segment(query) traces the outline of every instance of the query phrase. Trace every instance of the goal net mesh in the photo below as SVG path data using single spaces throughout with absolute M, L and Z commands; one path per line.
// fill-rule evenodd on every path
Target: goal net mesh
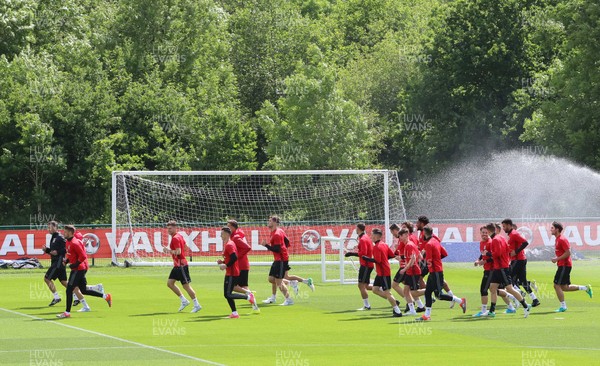
M 272 214 L 280 217 L 282 227 L 290 239 L 290 262 L 298 264 L 319 263 L 322 251 L 318 248 L 307 248 L 301 244 L 301 236 L 307 230 L 317 230 L 323 237 L 356 238 L 354 228 L 357 222 L 364 222 L 370 227 L 386 228 L 386 201 L 388 210 L 387 222 L 397 222 L 406 218 L 398 179 L 395 171 L 321 172 L 268 172 L 113 172 L 113 230 L 116 234 L 114 251 L 118 263 L 170 263 L 170 256 L 163 254 L 162 249 L 169 241 L 165 223 L 175 219 L 187 245 L 186 255 L 192 264 L 213 264 L 221 255 L 223 244 L 220 238 L 220 229 L 230 219 L 237 220 L 252 248 L 249 257 L 251 263 L 263 264 L 272 261 L 272 255 L 260 243 L 270 238 L 266 222 Z M 338 260 L 339 242 L 325 242 L 327 259 Z

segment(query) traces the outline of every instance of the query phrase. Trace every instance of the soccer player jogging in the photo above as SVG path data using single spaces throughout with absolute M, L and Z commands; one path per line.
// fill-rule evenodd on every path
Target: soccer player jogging
M 274 287 L 274 293 L 267 299 L 262 302 L 265 303 L 274 303 L 276 299 L 276 289 L 279 288 L 286 300 L 280 305 L 287 306 L 295 304 L 290 296 L 288 289 L 284 281 L 286 271 L 289 269 L 288 264 L 289 257 L 285 243 L 285 233 L 282 229 L 278 227 L 280 223 L 280 219 L 276 215 L 269 218 L 267 226 L 270 230 L 270 240 L 268 245 L 266 241 L 260 243 L 273 253 L 274 261 L 270 269 L 268 280 Z
M 487 305 L 488 303 L 488 292 L 491 282 L 491 275 L 493 268 L 493 260 L 491 256 L 491 248 L 492 240 L 489 236 L 489 232 L 486 226 L 482 226 L 480 229 L 481 242 L 480 240 L 480 249 L 481 255 L 474 263 L 475 266 L 483 266 L 484 271 L 480 287 L 481 303 L 482 303 L 481 310 L 472 317 L 484 317 L 488 315 Z M 515 298 L 504 290 L 498 289 L 498 292 L 501 296 L 508 306 L 506 313 L 515 313 L 516 310 L 511 302 L 510 302 L 508 297 Z
M 557 263 L 557 270 L 554 279 L 554 288 L 561 306 L 555 312 L 564 312 L 568 309 L 564 297 L 564 291 L 585 291 L 591 299 L 593 296 L 593 291 L 591 285 L 584 286 L 578 285 L 572 285 L 570 281 L 570 275 L 572 267 L 572 261 L 571 257 L 570 244 L 566 238 L 562 235 L 563 227 L 561 223 L 554 221 L 550 229 L 551 234 L 555 236 L 555 257 L 551 259 L 552 263 Z
M 532 289 L 530 283 L 527 279 L 526 270 L 527 260 L 524 249 L 528 246 L 528 242 L 518 231 L 513 229 L 514 225 L 512 219 L 504 219 L 501 224 L 504 231 L 508 236 L 508 242 L 511 258 L 511 263 L 510 265 L 513 284 L 518 288 L 521 284 L 532 300 L 532 307 L 540 306 L 540 303 Z
M 418 247 L 421 252 L 422 259 L 420 263 L 421 271 L 421 276 L 420 285 L 422 289 L 426 287 L 424 280 L 425 275 L 427 275 L 429 270 L 427 263 L 427 259 L 425 253 L 424 247 L 425 245 L 424 232 L 423 228 L 430 223 L 429 219 L 425 216 L 420 216 L 417 218 L 416 229 L 420 230 L 420 234 L 418 243 Z M 451 296 L 454 296 L 447 282 L 443 279 L 442 287 L 447 294 Z M 441 243 L 441 240 L 435 235 L 432 236 Z M 450 309 L 454 307 L 455 302 L 451 302 Z
M 177 232 L 177 225 L 176 221 L 172 220 L 167 223 L 167 229 L 168 233 L 171 237 L 171 239 L 168 247 L 163 247 L 163 253 L 167 254 L 171 254 L 174 266 L 170 273 L 167 283 L 167 287 L 171 289 L 181 300 L 181 304 L 178 311 L 181 311 L 190 304 L 176 284 L 176 280 L 180 282 L 192 300 L 194 305 L 191 313 L 195 313 L 202 309 L 201 305 L 199 303 L 194 290 L 191 286 L 191 279 L 189 272 L 188 264 L 184 254 L 185 246 L 185 241 L 182 236 L 182 235 Z
M 458 303 L 465 314 L 467 302 L 465 298 L 459 298 L 456 296 L 442 293 L 442 290 L 444 281 L 442 260 L 447 254 L 437 237 L 433 236 L 433 231 L 430 225 L 425 225 L 423 231 L 425 244 L 424 246 L 429 275 L 428 276 L 425 289 L 426 309 L 425 314 L 416 320 L 423 321 L 429 321 L 431 318 L 431 311 L 433 302 L 431 294 L 435 294 L 438 299 Z
M 370 277 L 374 267 L 373 263 L 364 259 L 363 255 L 369 258 L 373 258 L 373 244 L 371 238 L 365 233 L 366 227 L 364 223 L 360 223 L 356 225 L 356 231 L 358 235 L 358 247 L 356 253 L 350 252 L 346 253 L 345 257 L 355 256 L 359 257 L 359 261 L 360 265 L 358 277 L 358 285 L 359 291 L 363 300 L 363 307 L 358 309 L 359 311 L 366 310 L 370 310 L 371 308 L 368 297 L 368 291 L 373 289 L 370 283 Z
M 524 308 L 524 318 L 528 317 L 532 307 L 525 301 L 520 292 L 513 288 L 509 267 L 509 256 L 510 250 L 506 241 L 501 234 L 501 228 L 500 224 L 488 223 L 486 227 L 492 238 L 491 251 L 490 255 L 493 261 L 493 269 L 490 282 L 491 300 L 491 305 L 487 317 L 495 317 L 495 310 L 497 299 L 497 291 L 500 286 L 504 285 L 507 292 L 514 296 Z
M 404 315 L 417 315 L 418 312 L 425 311 L 425 308 L 415 310 L 414 303 L 414 297 L 418 297 L 422 295 L 423 290 L 419 290 L 420 268 L 418 264 L 418 258 L 420 258 L 420 253 L 417 246 L 413 241 L 409 239 L 409 232 L 405 227 L 399 230 L 398 234 L 400 242 L 404 243 L 402 256 L 405 258 L 406 262 L 405 266 L 401 268 L 399 272 L 402 277 L 404 286 L 403 291 L 403 296 L 407 302 L 408 310 Z
M 418 249 L 419 245 L 419 239 L 415 232 L 413 223 L 409 221 L 406 221 L 401 224 L 401 228 L 408 230 L 409 236 L 409 240 L 417 246 Z M 419 295 L 415 292 L 411 292 L 413 297 L 417 304 L 417 312 L 425 312 L 425 307 Z M 422 274 L 418 276 L 420 287 L 423 291 L 419 291 L 421 297 L 424 294 L 425 284 L 422 278 Z M 417 265 L 419 265 L 423 259 L 420 252 L 417 256 Z M 409 308 L 408 303 L 404 312 L 409 312 Z M 426 264 L 423 260 L 424 267 L 427 268 Z M 420 271 L 421 273 L 421 266 Z
M 373 228 L 371 237 L 375 244 L 373 248 L 373 259 L 365 255 L 361 257 L 364 260 L 375 264 L 376 271 L 377 275 L 374 281 L 372 291 L 377 295 L 387 300 L 392 307 L 393 311 L 392 313 L 394 317 L 401 317 L 402 315 L 396 300 L 390 291 L 391 287 L 391 271 L 389 261 L 390 258 L 394 258 L 394 254 L 385 242 L 381 241 L 382 231 L 377 228 Z
M 236 247 L 237 261 L 240 273 L 236 280 L 236 283 L 233 289 L 233 291 L 244 294 L 254 293 L 249 288 L 248 282 L 250 265 L 247 254 L 252 249 L 245 238 L 245 234 L 239 226 L 236 220 L 228 220 L 227 225 L 231 232 L 230 238 L 234 243 Z M 256 304 L 256 303 L 252 303 L 254 312 L 261 312 Z
M 76 291 L 78 295 L 83 294 L 102 298 L 107 301 L 110 308 L 112 305 L 112 299 L 111 294 L 103 294 L 93 290 L 87 289 L 87 285 L 86 274 L 89 267 L 87 259 L 87 255 L 83 244 L 79 239 L 74 237 L 75 229 L 71 224 L 64 227 L 64 236 L 66 240 L 67 252 L 67 258 L 64 264 L 68 264 L 71 270 L 66 289 L 66 311 L 56 316 L 59 318 L 69 318 L 73 300 L 73 292 Z M 82 295 L 79 299 L 83 306 L 78 312 L 89 312 L 91 309 Z
M 48 231 L 51 235 L 49 246 L 44 248 L 44 253 L 51 255 L 51 264 L 44 277 L 44 280 L 53 295 L 53 299 L 49 305 L 49 306 L 53 306 L 62 300 L 61 299 L 53 281 L 58 279 L 65 288 L 67 287 L 67 280 L 66 269 L 64 263 L 66 252 L 66 240 L 58 231 L 58 224 L 55 220 L 48 222 Z
M 238 264 L 238 259 L 236 245 L 231 238 L 232 230 L 228 227 L 223 227 L 221 230 L 221 237 L 224 244 L 223 259 L 219 259 L 217 262 L 221 270 L 225 270 L 224 287 L 224 297 L 226 298 L 232 312 L 228 317 L 234 319 L 239 317 L 235 302 L 236 299 L 247 300 L 252 304 L 253 308 L 256 308 L 256 302 L 253 293 L 249 292 L 243 295 L 233 293 L 233 290 L 236 285 L 240 275 L 240 270 Z
M 401 240 L 399 232 L 400 232 L 400 227 L 394 223 L 389 228 L 391 233 L 397 240 L 394 250 L 394 254 L 399 263 L 399 268 L 394 277 L 392 283 L 392 287 L 400 296 L 404 298 L 404 290 L 400 286 L 404 279 L 405 271 L 401 271 L 406 265 L 405 257 L 404 253 L 406 241 Z
M 88 285 L 85 287 L 89 290 L 93 290 L 100 293 L 104 294 L 104 288 L 102 284 L 103 283 L 100 283 L 96 285 Z M 83 296 L 79 290 L 80 289 L 76 289 L 74 292 L 73 297 L 73 302 L 72 306 L 77 306 L 82 302 L 80 302 L 78 297 L 82 297 Z M 78 230 L 76 230 L 73 236 L 83 242 L 84 235 Z M 85 248 L 85 243 L 84 246 Z

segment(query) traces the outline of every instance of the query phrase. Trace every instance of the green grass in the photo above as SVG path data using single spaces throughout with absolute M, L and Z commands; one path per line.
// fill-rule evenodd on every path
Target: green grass
M 470 316 L 479 310 L 480 301 L 478 293 L 481 271 L 466 264 L 446 264 L 445 276 L 456 295 L 468 297 L 470 310 L 464 316 L 458 307 L 450 311 L 448 302 L 438 301 L 433 308 L 432 321 L 424 324 L 413 323 L 411 318 L 392 318 L 390 308 L 383 299 L 370 296 L 373 309 L 369 312 L 353 311 L 363 304 L 354 285 L 322 284 L 316 279 L 317 290 L 313 293 L 303 285 L 294 306 L 263 305 L 261 315 L 248 315 L 251 306 L 245 301 L 237 301 L 241 318 L 236 320 L 224 319 L 230 312 L 222 293 L 222 273 L 215 268 L 191 268 L 191 275 L 203 309 L 197 314 L 177 313 L 179 301 L 165 285 L 170 268 L 92 268 L 87 275 L 89 283 L 102 282 L 115 299 L 111 309 L 101 299 L 89 298 L 92 313 L 72 313 L 71 319 L 57 320 L 54 315 L 64 310 L 64 300 L 54 308 L 46 307 L 52 297 L 42 281 L 44 270 L 24 271 L 4 270 L 0 272 L 0 365 L 117 365 L 121 364 L 166 365 L 202 364 L 202 360 L 231 365 L 349 365 L 414 363 L 444 365 L 448 364 L 559 365 L 600 365 L 600 285 L 596 286 L 597 298 L 591 299 L 582 291 L 567 293 L 568 312 L 560 314 L 552 312 L 559 306 L 551 283 L 555 267 L 550 263 L 533 263 L 528 265 L 529 277 L 538 281 L 541 304 L 526 320 L 521 309 L 514 315 L 504 315 L 501 305 L 496 319 L 475 319 Z M 596 260 L 575 262 L 572 279 L 577 284 L 598 284 L 600 269 Z M 266 281 L 267 267 L 255 267 L 251 273 L 251 287 L 257 291 L 259 300 L 266 298 L 271 287 Z M 317 268 L 295 267 L 295 273 L 320 278 Z

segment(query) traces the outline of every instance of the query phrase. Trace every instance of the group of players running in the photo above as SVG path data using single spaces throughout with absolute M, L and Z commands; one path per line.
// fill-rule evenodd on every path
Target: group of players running
M 346 257 L 356 256 L 360 258 L 358 285 L 364 304 L 359 310 L 370 310 L 368 290 L 387 300 L 393 308 L 392 316 L 397 317 L 425 312 L 417 321 L 430 321 L 434 298 L 451 302 L 451 308 L 458 303 L 465 314 L 467 307 L 466 298 L 459 298 L 453 294 L 444 278 L 442 259 L 448 255 L 429 223 L 427 216 L 419 216 L 415 225 L 408 221 L 401 224 L 392 224 L 389 229 L 397 240 L 391 247 L 381 241 L 382 231 L 375 227 L 371 232 L 371 238 L 365 233 L 365 224 L 357 223 L 358 245 L 357 252 L 346 252 Z M 509 314 L 516 313 L 516 309 L 522 305 L 525 319 L 533 308 L 541 304 L 534 292 L 535 284 L 527 280 L 525 248 L 529 245 L 527 241 L 517 230 L 511 219 L 506 219 L 499 223 L 490 223 L 481 227 L 480 256 L 473 264 L 484 268 L 480 289 L 482 308 L 473 317 L 495 317 L 497 297 L 500 296 L 508 306 L 505 313 Z M 564 297 L 564 291 L 586 291 L 590 298 L 594 295 L 591 285 L 583 286 L 570 284 L 570 274 L 572 265 L 569 241 L 562 235 L 563 227 L 559 222 L 552 222 L 551 232 L 555 237 L 555 256 L 551 261 L 558 266 L 554 279 L 554 287 L 561 306 L 555 311 L 562 312 L 568 310 Z M 403 314 L 400 309 L 399 303 L 391 293 L 392 288 L 408 302 Z M 400 267 L 392 282 L 389 259 L 398 259 Z M 376 270 L 376 278 L 371 286 L 370 276 L 374 266 Z M 527 292 L 533 302 L 529 305 L 524 297 Z M 491 304 L 488 310 L 488 292 L 491 293 Z M 502 230 L 508 235 L 508 241 L 502 234 Z M 419 299 L 425 295 L 425 304 Z M 417 238 L 415 229 L 421 233 Z M 519 285 L 524 288 L 525 292 L 520 291 Z
M 368 236 L 364 223 L 357 223 L 358 251 L 345 253 L 346 257 L 359 256 L 358 286 L 363 302 L 362 311 L 371 309 L 368 290 L 390 302 L 393 317 L 423 314 L 417 321 L 430 321 L 432 305 L 437 299 L 451 302 L 451 308 L 458 303 L 464 314 L 467 309 L 467 300 L 454 295 L 444 277 L 442 259 L 448 255 L 425 216 L 419 216 L 415 225 L 408 221 L 390 226 L 390 231 L 397 240 L 390 246 L 382 241 L 383 231 L 375 227 Z M 526 318 L 533 307 L 541 305 L 534 292 L 535 283 L 527 281 L 525 249 L 529 244 L 518 232 L 511 219 L 506 219 L 500 223 L 490 223 L 481 227 L 480 257 L 473 264 L 485 268 L 480 288 L 482 308 L 474 317 L 495 317 L 497 297 L 501 297 L 508 306 L 505 313 L 514 313 L 522 305 Z M 64 239 L 58 232 L 58 224 L 52 220 L 47 226 L 51 235 L 50 246 L 44 250 L 53 258 L 44 279 L 54 296 L 51 306 L 61 301 L 52 281 L 58 278 L 66 289 L 67 302 L 66 311 L 56 316 L 60 318 L 69 318 L 73 299 L 84 305 L 80 311 L 91 311 L 83 295 L 102 297 L 112 306 L 111 294 L 105 294 L 101 285 L 88 286 L 85 276 L 88 268 L 86 251 L 79 234 L 71 224 L 64 227 Z M 249 265 L 248 254 L 251 248 L 236 220 L 229 220 L 221 230 L 224 258 L 217 261 L 219 268 L 225 272 L 224 295 L 231 310 L 230 318 L 240 318 L 234 300 L 246 300 L 250 302 L 255 313 L 260 312 L 254 293 L 248 286 Z M 298 283 L 304 283 L 314 292 L 313 280 L 289 274 L 289 239 L 281 227 L 279 217 L 273 216 L 267 221 L 271 239 L 260 243 L 275 256 L 268 275 L 272 293 L 263 303 L 275 303 L 278 289 L 285 299 L 281 306 L 294 305 L 288 285 L 298 294 Z M 180 282 L 194 304 L 191 312 L 195 313 L 202 309 L 191 283 L 188 265 L 185 255 L 185 240 L 178 231 L 176 221 L 169 221 L 166 228 L 172 240 L 162 251 L 172 256 L 174 263 L 166 285 L 181 299 L 180 312 L 190 304 L 176 284 Z M 592 298 L 592 286 L 572 285 L 569 280 L 572 264 L 569 241 L 562 235 L 563 225 L 554 221 L 550 231 L 556 237 L 554 262 L 558 267 L 554 280 L 554 286 L 560 305 L 556 312 L 567 311 L 564 292 L 583 290 Z M 398 260 L 400 267 L 392 281 L 390 262 L 394 258 Z M 408 303 L 403 313 L 399 307 L 400 303 L 391 293 L 392 289 Z M 66 280 L 66 264 L 71 268 L 70 279 Z M 374 267 L 377 274 L 372 285 L 370 279 Z M 524 297 L 528 293 L 533 303 L 528 304 Z M 488 310 L 488 292 L 491 293 L 491 304 Z M 502 234 L 502 230 L 508 235 L 508 241 Z M 425 305 L 420 299 L 425 295 Z M 524 288 L 525 292 L 520 291 L 519 286 Z
M 48 306 L 54 306 L 62 300 L 53 282 L 57 278 L 66 289 L 66 307 L 65 312 L 57 315 L 58 318 L 69 318 L 72 306 L 80 304 L 83 306 L 78 312 L 89 312 L 91 309 L 83 295 L 87 295 L 103 298 L 111 308 L 112 304 L 112 297 L 110 293 L 105 293 L 102 284 L 91 286 L 87 285 L 86 273 L 89 267 L 86 250 L 82 240 L 83 236 L 71 225 L 64 225 L 64 236 L 59 233 L 58 228 L 58 224 L 55 220 L 48 223 L 48 230 L 51 235 L 50 239 L 49 246 L 44 247 L 44 253 L 51 255 L 51 264 L 44 277 L 44 280 L 50 290 L 53 294 L 53 299 Z M 66 267 L 68 265 L 71 271 L 67 282 Z

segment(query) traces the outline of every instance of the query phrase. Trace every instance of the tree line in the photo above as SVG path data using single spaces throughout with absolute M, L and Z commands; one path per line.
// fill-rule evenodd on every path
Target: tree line
M 0 224 L 36 224 L 53 217 L 65 222 L 107 223 L 110 218 L 111 170 L 211 170 L 388 168 L 398 170 L 401 180 L 425 176 L 463 158 L 509 149 L 550 152 L 600 170 L 600 70 L 597 66 L 600 49 L 600 4 L 578 0 L 410 0 L 151 0 L 75 1 L 26 0 L 0 3 Z

